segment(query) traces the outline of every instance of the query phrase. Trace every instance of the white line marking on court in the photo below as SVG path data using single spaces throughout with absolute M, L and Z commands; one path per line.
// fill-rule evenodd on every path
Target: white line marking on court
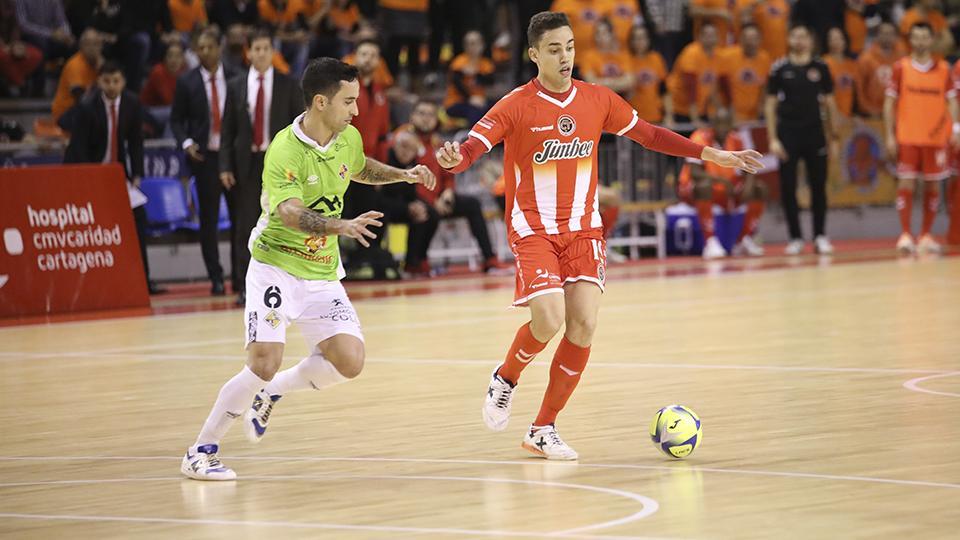
M 267 461 L 346 462 L 418 463 L 439 464 L 488 465 L 519 465 L 526 466 L 538 464 L 542 465 L 615 470 L 651 470 L 676 471 L 675 467 L 660 465 L 565 463 L 536 460 L 519 461 L 513 460 L 478 460 L 430 458 L 392 458 L 356 457 L 288 456 L 227 456 L 231 460 Z M 960 489 L 960 484 L 914 480 L 906 480 L 861 476 L 741 469 L 729 469 L 691 465 L 688 470 L 722 474 L 735 474 L 857 482 L 954 489 Z M 181 460 L 178 456 L 0 456 L 0 461 L 87 461 L 108 460 L 125 461 Z
M 657 512 L 659 505 L 655 500 L 635 493 L 617 489 L 579 484 L 532 480 L 472 477 L 415 475 L 368 475 L 346 474 L 322 474 L 318 475 L 267 475 L 245 476 L 243 480 L 261 480 L 265 481 L 286 480 L 294 481 L 351 479 L 370 480 L 411 480 L 473 482 L 530 485 L 555 488 L 583 490 L 625 498 L 640 504 L 641 510 L 621 518 L 551 533 L 529 533 L 509 531 L 488 531 L 468 529 L 424 528 L 377 526 L 374 530 L 389 530 L 399 532 L 413 532 L 494 536 L 545 536 L 571 538 L 582 538 L 579 533 L 619 526 L 643 519 Z M 6 483 L 0 483 L 0 487 L 19 487 L 43 485 L 76 485 L 106 483 L 124 483 L 170 481 L 187 481 L 182 477 L 154 477 L 111 479 L 68 480 Z M 371 529 L 367 526 L 330 524 L 301 524 L 325 528 Z M 38 514 L 0 514 L 0 516 L 20 517 L 25 516 L 42 519 L 51 517 Z M 244 522 L 240 521 L 233 524 L 258 524 L 255 522 Z M 139 518 L 121 518 L 135 521 Z M 90 519 L 96 519 L 95 515 L 86 517 Z M 146 518 L 151 520 L 164 518 Z
M 956 371 L 915 378 L 904 382 L 902 386 L 907 389 L 916 392 L 954 397 L 960 397 L 960 393 L 931 390 L 920 387 L 919 383 L 929 380 L 953 376 L 960 376 L 960 371 Z
M 931 374 L 943 376 L 955 373 L 947 370 L 918 368 L 914 369 L 851 367 L 805 366 L 752 365 L 746 364 L 709 364 L 605 362 L 589 362 L 590 368 L 641 369 L 697 369 L 773 371 L 778 372 L 900 374 Z M 242 361 L 244 356 L 240 353 L 234 355 L 226 354 L 176 354 L 154 353 L 111 353 L 93 352 L 53 353 L 18 352 L 0 352 L 0 357 L 40 359 L 51 358 L 101 358 L 173 361 L 201 360 L 206 361 Z M 492 359 L 418 359 L 396 358 L 374 358 L 366 358 L 367 363 L 422 365 L 466 366 L 471 367 L 477 365 L 494 366 L 499 361 Z

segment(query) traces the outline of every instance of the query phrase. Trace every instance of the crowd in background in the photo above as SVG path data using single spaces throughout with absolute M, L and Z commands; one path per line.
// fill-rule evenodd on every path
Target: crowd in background
M 798 22 L 810 27 L 831 75 L 838 109 L 844 116 L 880 117 L 893 64 L 909 51 L 905 36 L 914 23 L 925 20 L 934 28 L 937 55 L 950 58 L 960 32 L 960 0 L 394 0 L 0 0 L 0 92 L 8 97 L 50 99 L 50 122 L 39 121 L 15 133 L 37 131 L 37 126 L 56 125 L 42 134 L 69 138 L 74 148 L 81 144 L 84 103 L 104 96 L 103 79 L 123 78 L 120 93 L 136 100 L 139 125 L 145 136 L 174 138 L 187 156 L 205 207 L 212 208 L 221 193 L 230 194 L 234 185 L 222 174 L 250 175 L 222 157 L 221 129 L 230 108 L 231 80 L 248 100 L 254 157 L 263 150 L 278 127 L 292 120 L 295 111 L 285 109 L 283 120 L 266 121 L 273 106 L 260 104 L 261 116 L 255 119 L 256 95 L 267 72 L 296 81 L 310 58 L 333 55 L 359 67 L 361 79 L 360 115 L 353 121 L 363 135 L 365 153 L 401 167 L 420 162 L 435 170 L 441 185 L 435 194 L 412 188 L 381 190 L 360 186 L 352 187 L 343 213 L 373 204 L 387 209 L 388 219 L 411 225 L 405 269 L 414 274 L 430 273 L 425 252 L 439 220 L 453 216 L 466 217 L 482 251 L 485 271 L 499 271 L 477 199 L 455 193 L 453 178 L 434 162 L 433 151 L 443 138 L 476 122 L 499 97 L 535 74 L 527 58 L 523 30 L 532 14 L 548 9 L 568 14 L 576 41 L 576 77 L 610 87 L 630 102 L 645 121 L 694 128 L 704 126 L 718 108 L 731 109 L 734 123 L 760 120 L 770 68 L 786 53 L 788 28 Z M 215 294 L 223 293 L 223 277 L 215 251 L 216 231 L 206 226 L 204 256 Z M 119 135 L 107 128 L 102 149 L 86 161 L 124 160 L 127 153 L 113 149 Z M 263 41 L 261 65 L 251 67 L 256 39 Z M 111 117 L 109 96 L 104 126 L 125 123 Z M 128 177 L 137 181 L 143 169 L 128 164 Z M 201 211 L 201 223 L 216 219 L 216 210 Z

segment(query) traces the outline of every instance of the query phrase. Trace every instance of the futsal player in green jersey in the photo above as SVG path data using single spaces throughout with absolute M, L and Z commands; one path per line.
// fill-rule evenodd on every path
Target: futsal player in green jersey
M 218 460 L 219 443 L 234 421 L 242 415 L 246 436 L 254 443 L 264 435 L 271 411 L 281 396 L 291 391 L 324 388 L 356 377 L 363 368 L 365 352 L 359 319 L 340 281 L 345 276 L 338 250 L 338 236 L 350 237 L 367 247 L 369 238 L 377 237 L 369 228 L 381 226 L 382 213 L 372 210 L 352 220 L 340 220 L 344 194 L 350 181 L 374 185 L 402 182 L 421 183 L 432 190 L 436 183 L 433 175 L 423 164 L 404 171 L 365 157 L 361 137 L 351 121 L 358 113 L 359 82 L 357 68 L 328 57 L 311 61 L 301 80 L 307 110 L 273 139 L 266 152 L 263 176 L 262 215 L 248 242 L 253 256 L 246 277 L 245 333 L 248 358 L 245 367 L 224 385 L 194 444 L 187 449 L 180 471 L 187 477 L 200 480 L 234 480 L 237 474 Z M 292 368 L 277 373 L 282 361 L 287 325 L 296 320 L 311 353 Z

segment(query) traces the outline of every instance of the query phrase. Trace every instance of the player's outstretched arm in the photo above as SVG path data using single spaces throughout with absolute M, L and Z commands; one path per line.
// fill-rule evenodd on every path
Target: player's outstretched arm
M 380 185 L 404 182 L 415 184 L 422 184 L 432 191 L 436 185 L 436 177 L 425 165 L 418 165 L 410 169 L 401 169 L 384 164 L 372 158 L 367 158 L 365 168 L 351 177 L 352 181 L 370 185 Z
M 754 174 L 764 167 L 760 161 L 762 154 L 755 150 L 727 151 L 705 146 L 702 153 L 701 158 L 704 161 L 709 161 L 725 167 L 740 169 L 748 174 Z
M 351 220 L 344 220 L 325 216 L 319 212 L 306 207 L 300 199 L 292 198 L 278 204 L 276 211 L 285 226 L 310 234 L 319 236 L 338 235 L 353 238 L 365 247 L 370 247 L 367 238 L 376 238 L 376 234 L 370 231 L 367 227 L 381 227 L 383 223 L 378 220 L 383 217 L 382 213 L 375 211 L 367 212 Z

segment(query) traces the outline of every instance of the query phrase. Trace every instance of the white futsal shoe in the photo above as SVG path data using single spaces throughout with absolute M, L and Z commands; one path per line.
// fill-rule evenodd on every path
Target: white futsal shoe
M 233 470 L 226 467 L 220 462 L 218 455 L 218 445 L 210 444 L 188 448 L 181 465 L 181 473 L 188 477 L 196 480 L 217 481 L 224 481 L 235 480 L 237 476 Z
M 915 253 L 916 247 L 913 238 L 910 233 L 902 233 L 898 239 L 896 246 L 897 251 L 901 254 L 905 255 L 909 255 Z
M 718 239 L 714 235 L 707 240 L 702 253 L 703 259 L 708 260 L 723 258 L 727 256 L 727 252 L 726 251 Z
M 918 249 L 921 253 L 934 254 L 938 254 L 942 252 L 942 247 L 931 235 L 927 234 L 922 236 L 919 240 L 917 245 Z
M 556 430 L 555 425 L 549 425 L 540 427 L 532 426 L 525 436 L 521 446 L 534 454 L 549 460 L 555 460 L 570 461 L 578 459 L 578 454 L 560 438 Z
M 736 256 L 747 256 L 758 257 L 764 255 L 764 248 L 757 244 L 751 236 L 747 235 L 738 243 L 733 247 L 733 254 Z
M 814 244 L 815 246 L 815 251 L 820 255 L 832 255 L 834 252 L 834 248 L 828 237 L 824 235 L 820 235 L 815 238 Z
M 485 397 L 482 412 L 482 417 L 487 428 L 493 431 L 502 431 L 507 428 L 509 422 L 513 393 L 516 388 L 498 375 L 498 371 L 502 364 L 494 369 Z
M 784 254 L 788 256 L 793 256 L 800 255 L 803 251 L 805 246 L 805 242 L 801 239 L 794 239 L 789 242 L 784 250 Z
M 280 395 L 271 395 L 262 390 L 254 398 L 252 406 L 245 411 L 243 424 L 244 432 L 248 440 L 253 443 L 258 443 L 265 434 L 268 424 L 270 415 L 275 404 L 281 397 Z

